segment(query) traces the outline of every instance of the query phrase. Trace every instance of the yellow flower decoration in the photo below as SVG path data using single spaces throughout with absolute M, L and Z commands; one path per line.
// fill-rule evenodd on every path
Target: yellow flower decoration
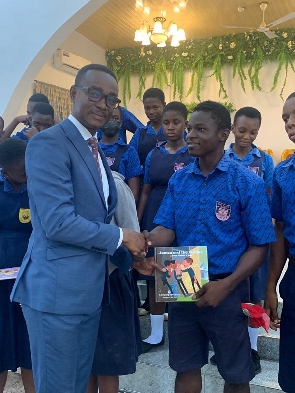
M 231 50 L 232 49 L 236 47 L 236 43 L 235 42 L 231 42 L 230 45 Z
M 229 55 L 231 56 L 226 57 L 231 60 L 232 58 L 233 60 L 233 56 Z
M 188 56 L 188 52 L 182 52 L 182 56 L 184 57 Z
M 148 51 L 147 52 L 148 55 L 152 55 L 152 51 L 150 50 Z
M 288 36 L 288 33 L 287 32 L 283 32 L 282 36 L 285 38 L 289 37 Z
M 292 47 L 292 41 L 288 41 L 287 45 L 290 50 Z
M 219 48 L 220 50 L 224 47 L 223 46 L 222 44 L 219 44 Z

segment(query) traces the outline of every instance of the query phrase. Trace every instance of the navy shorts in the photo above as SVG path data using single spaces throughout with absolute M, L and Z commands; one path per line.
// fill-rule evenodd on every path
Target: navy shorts
M 293 265 L 289 264 L 288 268 L 280 284 L 280 294 L 283 300 L 283 308 L 281 317 L 280 332 L 280 346 L 279 369 L 278 381 L 280 386 L 284 392 L 291 393 L 295 392 L 295 364 L 294 360 L 295 338 L 295 284 L 294 286 L 295 278 L 295 268 Z
M 215 351 L 218 369 L 223 379 L 228 383 L 239 384 L 249 382 L 255 375 L 253 366 L 250 354 L 251 350 L 248 332 L 248 320 L 242 311 L 241 302 L 247 300 L 248 288 L 248 280 L 243 282 L 234 290 L 216 307 L 198 307 L 193 303 L 169 303 L 169 364 L 171 368 L 177 372 L 186 372 L 201 368 L 208 363 L 209 347 L 209 341 L 211 341 Z

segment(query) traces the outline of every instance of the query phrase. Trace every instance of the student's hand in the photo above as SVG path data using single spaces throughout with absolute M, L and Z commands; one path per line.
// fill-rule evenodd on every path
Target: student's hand
M 218 306 L 221 301 L 228 295 L 230 291 L 228 287 L 227 283 L 222 280 L 217 281 L 211 281 L 205 284 L 196 294 L 192 296 L 194 300 L 195 299 L 200 299 L 195 303 L 199 307 L 207 307 L 209 306 L 214 307 Z
M 130 252 L 136 256 L 145 256 L 146 254 L 146 243 L 145 238 L 142 234 L 132 230 L 126 228 L 122 228 L 123 234 L 123 239 L 122 243 Z
M 157 270 L 161 272 L 161 273 L 166 272 L 166 268 L 163 267 L 152 259 L 153 258 L 146 258 L 139 260 L 138 256 L 137 258 L 134 258 L 133 268 L 139 272 L 141 274 L 149 276 L 154 276 L 155 274 L 155 270 Z
M 25 130 L 24 134 L 29 140 L 39 132 L 35 127 L 33 127 L 29 128 L 26 132 Z
M 19 122 L 17 123 L 22 123 L 26 125 L 29 125 L 29 119 L 28 115 L 19 115 L 21 116 L 17 116 L 16 119 Z
M 270 328 L 276 331 L 280 326 L 280 319 L 277 312 L 278 304 L 278 300 L 276 291 L 272 291 L 268 290 L 266 292 L 264 304 L 264 308 L 267 314 L 270 318 Z

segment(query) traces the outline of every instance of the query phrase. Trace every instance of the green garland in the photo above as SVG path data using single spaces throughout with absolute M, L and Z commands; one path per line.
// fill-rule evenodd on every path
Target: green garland
M 264 62 L 279 62 L 270 91 L 274 90 L 278 84 L 279 75 L 284 72 L 284 80 L 280 95 L 282 97 L 288 74 L 289 69 L 295 72 L 293 63 L 295 59 L 295 29 L 276 30 L 278 37 L 273 39 L 268 39 L 265 34 L 256 32 L 229 35 L 221 37 L 215 37 L 204 40 L 189 40 L 182 43 L 176 48 L 169 46 L 162 48 L 151 46 L 136 48 L 124 48 L 105 51 L 108 66 L 115 72 L 119 80 L 123 78 L 123 100 L 124 106 L 131 97 L 131 75 L 138 75 L 139 81 L 139 90 L 136 97 L 141 98 L 146 86 L 146 78 L 148 74 L 153 74 L 152 84 L 162 88 L 166 85 L 171 86 L 173 90 L 173 98 L 177 95 L 182 101 L 184 94 L 188 95 L 195 91 L 195 96 L 200 102 L 201 98 L 201 84 L 204 77 L 204 69 L 213 69 L 213 75 L 219 84 L 219 96 L 224 99 L 229 98 L 223 83 L 222 67 L 228 65 L 232 67 L 233 77 L 238 77 L 242 88 L 245 92 L 245 81 L 249 79 L 252 89 L 261 91 L 259 76 Z M 184 93 L 184 74 L 187 69 L 192 72 L 189 90 Z M 168 70 L 172 73 L 170 84 L 167 75 Z

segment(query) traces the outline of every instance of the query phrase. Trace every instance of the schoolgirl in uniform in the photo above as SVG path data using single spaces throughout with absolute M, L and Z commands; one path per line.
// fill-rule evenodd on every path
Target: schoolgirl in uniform
M 152 222 L 164 197 L 170 177 L 178 170 L 184 167 L 190 163 L 191 159 L 189 155 L 187 145 L 184 139 L 184 135 L 187 117 L 187 108 L 180 102 L 171 102 L 163 108 L 162 122 L 163 132 L 168 141 L 160 146 L 154 148 L 148 155 L 146 160 L 144 178 L 142 191 L 138 207 L 138 215 L 141 225 L 141 229 L 151 231 L 156 225 Z M 151 328 L 151 335 L 143 341 L 143 348 L 145 352 L 164 343 L 163 334 L 163 323 L 164 319 L 165 303 L 155 303 L 155 286 L 153 277 L 149 277 L 149 293 Z M 146 257 L 154 260 L 154 250 L 150 248 Z
M 0 180 L 0 269 L 19 267 L 26 252 L 32 229 L 30 215 L 29 203 L 26 185 L 25 162 L 25 152 L 27 144 L 23 140 L 10 138 L 0 143 L 0 165 L 1 169 Z M 10 295 L 15 279 L 6 279 L 0 281 L 0 383 L 0 392 L 4 392 L 7 376 L 7 370 L 16 371 L 20 366 L 24 388 L 26 393 L 35 393 L 33 380 L 29 339 L 25 321 L 20 304 L 10 301 Z
M 143 126 L 137 129 L 132 138 L 130 142 L 130 146 L 134 147 L 138 153 L 141 165 L 144 167 L 146 158 L 148 154 L 152 149 L 166 141 L 166 137 L 163 131 L 162 124 L 162 116 L 163 110 L 165 106 L 165 98 L 164 93 L 161 89 L 155 88 L 149 88 L 143 95 L 143 101 L 144 109 L 145 113 L 149 120 L 146 126 Z
M 235 113 L 232 131 L 235 137 L 235 142 L 231 144 L 226 153 L 231 158 L 248 168 L 259 176 L 264 180 L 268 195 L 271 195 L 271 190 L 273 178 L 274 166 L 273 160 L 271 156 L 263 151 L 258 149 L 254 144 L 255 139 L 257 138 L 259 129 L 261 125 L 261 114 L 256 108 L 250 107 L 242 107 Z M 261 302 L 264 298 L 268 267 L 268 258 L 257 272 L 250 276 L 250 302 L 261 305 Z M 251 346 L 251 355 L 256 374 L 261 371 L 260 358 L 257 350 L 258 328 L 248 327 Z
M 134 196 L 136 202 L 138 201 L 141 181 L 141 176 L 143 173 L 139 160 L 138 154 L 133 147 L 128 145 L 118 138 L 118 133 L 121 123 L 121 108 L 119 107 L 114 109 L 112 118 L 102 129 L 102 138 L 99 143 L 102 150 L 105 155 L 111 170 L 120 173 L 124 178 L 126 182 L 129 186 Z

